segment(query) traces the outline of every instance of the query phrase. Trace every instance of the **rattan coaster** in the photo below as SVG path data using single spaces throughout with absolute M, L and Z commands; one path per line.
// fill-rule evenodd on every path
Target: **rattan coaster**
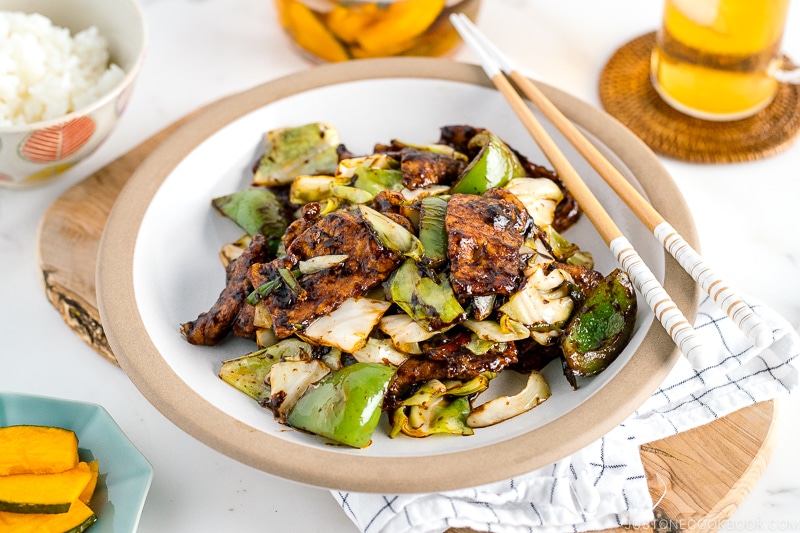
M 599 90 L 601 102 L 606 111 L 621 121 L 657 153 L 675 159 L 699 163 L 728 163 L 758 160 L 778 154 L 790 145 L 800 130 L 800 86 L 781 84 L 773 102 L 764 110 L 749 118 L 727 122 L 708 121 L 694 118 L 678 112 L 661 99 L 652 86 L 649 77 L 651 51 L 655 41 L 655 31 L 637 38 L 617 50 L 604 68 L 599 81 Z

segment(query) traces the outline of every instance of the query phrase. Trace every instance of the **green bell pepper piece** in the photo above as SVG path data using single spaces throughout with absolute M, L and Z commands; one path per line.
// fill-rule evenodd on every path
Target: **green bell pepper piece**
M 484 131 L 471 138 L 468 145 L 472 147 L 482 146 L 480 151 L 465 169 L 452 189 L 450 193 L 482 194 L 490 188 L 505 186 L 511 179 L 527 175 L 518 158 L 510 148 L 499 137 L 488 131 Z
M 619 269 L 615 269 L 599 283 L 589 295 L 570 321 L 566 329 L 561 345 L 568 370 L 575 376 L 593 376 L 603 371 L 622 351 L 632 336 L 637 310 L 637 302 L 634 288 L 627 274 Z
M 372 363 L 356 363 L 345 367 L 329 375 L 308 391 L 299 399 L 287 418 L 288 425 L 307 431 L 356 448 L 364 448 L 371 442 L 372 436 L 380 418 L 383 399 L 389 383 L 394 373 L 394 368 L 387 365 Z

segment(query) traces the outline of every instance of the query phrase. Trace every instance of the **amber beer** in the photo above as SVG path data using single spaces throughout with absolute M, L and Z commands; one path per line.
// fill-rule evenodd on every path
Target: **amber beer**
M 784 26 L 790 0 L 666 0 L 662 24 L 652 56 L 651 65 L 651 76 L 654 86 L 663 99 L 675 108 L 689 115 L 709 120 L 734 120 L 755 114 L 771 102 L 777 90 L 778 83 L 771 74 L 777 66 Z

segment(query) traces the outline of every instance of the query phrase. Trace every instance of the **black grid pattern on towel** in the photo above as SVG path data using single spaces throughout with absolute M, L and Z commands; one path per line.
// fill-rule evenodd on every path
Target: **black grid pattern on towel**
M 350 499 L 356 495 L 345 492 L 333 492 L 341 506 L 364 533 L 378 533 L 387 522 L 387 515 L 404 520 L 405 531 L 413 531 L 432 519 L 444 527 L 468 527 L 488 532 L 496 531 L 502 517 L 514 512 L 525 515 L 525 524 L 514 531 L 534 530 L 552 525 L 552 508 L 567 489 L 578 512 L 571 530 L 584 532 L 593 518 L 586 513 L 577 487 L 582 483 L 598 487 L 607 476 L 618 483 L 620 474 L 625 476 L 617 487 L 620 499 L 606 527 L 627 525 L 624 513 L 632 510 L 629 495 L 639 493 L 646 484 L 641 463 L 631 464 L 623 458 L 638 457 L 638 445 L 689 429 L 690 424 L 698 425 L 727 414 L 733 410 L 791 391 L 798 383 L 797 359 L 800 354 L 800 341 L 791 330 L 774 329 L 775 339 L 789 333 L 791 342 L 781 345 L 784 353 L 755 350 L 737 331 L 732 323 L 707 297 L 701 304 L 694 328 L 718 339 L 720 350 L 719 362 L 707 368 L 677 373 L 675 379 L 668 379 L 637 412 L 610 434 L 570 458 L 539 470 L 539 498 L 526 498 L 523 486 L 531 479 L 511 479 L 492 486 L 499 493 L 517 495 L 512 502 L 505 501 L 496 505 L 476 488 L 437 495 L 436 516 L 424 517 L 418 512 L 410 511 L 407 496 L 373 495 L 353 506 Z M 661 434 L 642 439 L 637 433 L 642 430 L 642 420 L 653 419 Z M 754 312 L 775 313 L 756 305 L 751 305 Z

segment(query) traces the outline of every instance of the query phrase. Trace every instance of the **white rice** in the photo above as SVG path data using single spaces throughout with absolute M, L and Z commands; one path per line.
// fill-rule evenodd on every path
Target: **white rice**
M 106 41 L 93 26 L 72 36 L 68 29 L 57 27 L 44 15 L 13 12 L 0 12 L 0 126 L 22 125 L 56 118 L 72 112 L 92 103 L 116 86 L 124 77 L 124 72 L 119 66 L 109 63 L 109 53 Z

